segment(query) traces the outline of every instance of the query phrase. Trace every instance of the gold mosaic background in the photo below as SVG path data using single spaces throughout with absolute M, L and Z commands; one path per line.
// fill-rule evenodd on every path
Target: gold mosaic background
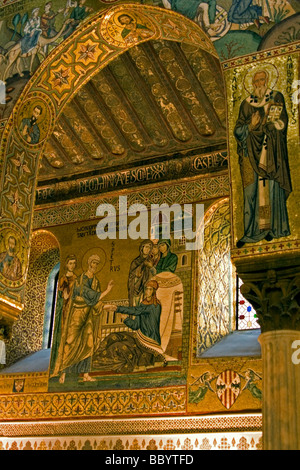
M 58 243 L 53 234 L 42 230 L 34 233 L 32 239 L 25 299 L 25 306 L 23 311 L 19 318 L 12 328 L 12 338 L 7 344 L 7 350 L 8 366 L 25 356 L 41 349 L 42 345 L 44 316 L 46 293 L 46 288 L 49 275 L 52 269 L 60 260 L 60 256 Z
M 229 333 L 235 328 L 234 321 L 234 305 L 232 301 L 234 297 L 234 279 L 231 273 L 230 252 L 230 209 L 228 200 L 218 202 L 207 210 L 206 215 L 204 234 L 204 245 L 198 253 L 196 270 L 197 298 L 198 309 L 196 322 L 197 326 L 195 333 L 197 344 L 197 355 L 203 352 Z
M 281 252 L 299 251 L 300 227 L 297 213 L 300 202 L 299 184 L 300 172 L 298 163 L 299 149 L 299 110 L 298 102 L 294 98 L 296 89 L 294 84 L 298 81 L 299 55 L 291 50 L 290 54 L 284 49 L 269 54 L 265 53 L 256 56 L 252 60 L 237 60 L 226 69 L 224 74 L 227 92 L 228 114 L 228 144 L 230 169 L 232 206 L 232 239 L 233 247 L 243 234 L 243 201 L 242 196 L 243 190 L 236 148 L 236 143 L 233 132 L 239 110 L 239 106 L 243 99 L 247 97 L 248 93 L 244 86 L 244 79 L 248 69 L 254 65 L 273 64 L 278 70 L 279 74 L 275 89 L 283 93 L 289 118 L 288 131 L 288 151 L 293 190 L 288 198 L 287 203 L 291 233 L 289 237 L 283 238 L 267 243 L 263 241 L 254 244 L 250 242 L 240 250 L 234 248 L 231 255 L 235 258 L 240 257 L 259 256 L 263 254 L 268 255 Z

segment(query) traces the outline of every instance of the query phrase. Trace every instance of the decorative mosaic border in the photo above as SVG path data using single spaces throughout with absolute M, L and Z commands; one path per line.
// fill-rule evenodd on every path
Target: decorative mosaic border
M 248 432 L 260 432 L 262 429 L 262 417 L 261 413 L 249 413 L 247 414 L 232 414 L 183 417 L 168 417 L 160 418 L 148 417 L 145 421 L 145 418 L 125 419 L 110 419 L 74 420 L 34 422 L 25 422 L 15 421 L 11 423 L 0 423 L 0 434 L 4 435 L 8 438 L 24 436 L 38 437 L 58 435 L 63 436 L 108 436 L 132 435 L 134 436 L 142 434 L 153 435 L 178 433 L 179 428 L 182 434 L 196 433 L 207 434 L 215 433 Z
M 230 59 L 226 61 L 221 63 L 221 65 L 224 71 L 228 69 L 247 64 L 250 64 L 257 61 L 266 60 L 286 54 L 295 52 L 300 51 L 300 41 L 295 42 L 285 46 L 272 48 L 267 50 L 259 51 L 255 52 L 252 54 L 243 56 L 236 58 Z
M 270 244 L 269 242 L 268 244 L 264 243 L 259 245 L 252 246 L 248 248 L 246 247 L 242 249 L 232 249 L 231 254 L 232 259 L 240 259 L 244 257 L 249 258 L 249 255 L 257 255 L 255 254 L 264 255 L 271 255 L 273 251 L 277 253 L 280 251 L 284 251 L 285 254 L 289 252 L 298 251 L 299 253 L 300 240 L 292 240 L 290 241 L 280 241 Z
M 175 451 L 218 450 L 262 450 L 262 437 L 261 433 L 252 433 L 246 432 L 244 433 L 196 434 L 190 434 L 186 435 L 180 434 L 149 436 L 150 435 L 130 436 L 90 436 L 88 440 L 86 436 L 77 436 L 72 438 L 59 436 L 33 439 L 29 437 L 14 439 L 4 438 L 0 440 L 0 450 L 95 450 L 120 451 L 135 451 L 139 450 L 154 451 Z M 106 459 L 105 463 L 110 464 L 118 464 L 122 463 L 122 458 L 119 453 L 117 455 L 111 454 Z M 187 460 L 180 463 L 193 463 L 193 456 L 189 455 L 183 455 Z M 151 463 L 163 463 L 154 461 L 157 457 L 156 454 L 152 454 Z
M 166 387 L 158 389 L 151 388 L 147 389 L 129 390 L 115 390 L 57 393 L 39 393 L 4 395 L 0 396 L 0 419 L 2 422 L 14 420 L 57 419 L 108 417 L 113 416 L 118 417 L 123 415 L 130 416 L 171 415 L 178 415 L 186 412 L 186 386 L 179 387 Z
M 215 175 L 207 175 L 182 182 L 171 182 L 159 187 L 152 185 L 146 188 L 139 188 L 126 192 L 129 205 L 136 203 L 144 204 L 147 208 L 150 204 L 173 204 L 175 200 L 179 204 L 191 203 L 197 201 L 229 196 L 229 180 L 228 171 Z M 37 229 L 92 219 L 96 219 L 96 210 L 100 202 L 111 204 L 117 206 L 118 199 L 120 191 L 107 195 L 106 193 L 103 197 L 100 193 L 97 197 L 91 197 L 80 200 L 53 206 L 38 208 L 34 211 L 34 229 Z
M 180 157 L 180 164 L 178 158 L 154 163 L 149 162 L 147 165 L 136 165 L 131 168 L 112 171 L 99 174 L 83 178 L 77 177 L 69 181 L 65 181 L 52 184 L 46 184 L 40 183 L 36 191 L 36 206 L 66 201 L 75 198 L 93 196 L 102 192 L 106 193 L 120 189 L 131 188 L 157 183 L 161 183 L 173 180 L 180 180 L 198 175 L 204 175 L 208 172 L 217 171 L 228 167 L 227 151 L 216 151 L 206 154 Z

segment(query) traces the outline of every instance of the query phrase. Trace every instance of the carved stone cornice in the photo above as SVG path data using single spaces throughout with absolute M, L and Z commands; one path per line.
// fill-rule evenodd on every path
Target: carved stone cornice
M 267 269 L 263 272 L 261 271 L 256 273 L 246 274 L 241 276 L 244 283 L 241 287 L 241 293 L 250 303 L 256 311 L 262 333 L 269 331 L 280 330 L 291 330 L 300 331 L 300 266 L 299 268 L 283 269 Z

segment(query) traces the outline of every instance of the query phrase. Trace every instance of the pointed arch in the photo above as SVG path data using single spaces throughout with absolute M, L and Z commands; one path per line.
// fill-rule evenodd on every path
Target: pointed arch
M 28 272 L 24 297 L 24 308 L 22 314 L 12 327 L 12 331 L 11 338 L 7 345 L 7 356 L 11 364 L 31 353 L 35 352 L 43 348 L 43 339 L 45 327 L 45 311 L 47 299 L 47 288 L 49 277 L 53 269 L 60 261 L 60 248 L 58 240 L 50 231 L 44 230 L 36 230 L 31 237 L 31 247 L 28 265 Z
M 86 21 L 71 36 L 56 47 L 41 65 L 23 91 L 4 130 L 0 146 L 0 163 L 1 167 L 0 194 L 1 215 L 0 236 L 14 230 L 22 250 L 22 275 L 15 284 L 0 276 L 0 293 L 3 303 L 11 302 L 11 307 L 20 311 L 24 304 L 24 287 L 27 273 L 36 184 L 39 166 L 39 160 L 44 147 L 54 128 L 58 118 L 67 104 L 92 77 L 117 57 L 129 49 L 144 42 L 154 40 L 166 40 L 186 43 L 201 49 L 215 58 L 219 59 L 212 42 L 196 23 L 175 12 L 157 7 L 135 4 L 123 4 L 102 11 Z M 37 115 L 36 131 L 29 136 L 27 132 L 28 120 L 33 114 Z
M 196 354 L 198 356 L 234 329 L 233 319 L 234 315 L 232 297 L 234 281 L 230 259 L 230 229 L 231 228 L 229 198 L 224 198 L 212 204 L 206 211 L 204 217 L 204 243 L 197 255 L 196 264 L 196 281 L 197 287 L 196 300 L 197 310 L 195 313 L 194 338 Z

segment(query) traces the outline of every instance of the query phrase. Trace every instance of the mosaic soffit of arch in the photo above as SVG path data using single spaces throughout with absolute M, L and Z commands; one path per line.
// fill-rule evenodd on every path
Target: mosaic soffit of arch
M 217 59 L 196 45 L 164 40 L 152 40 L 131 48 L 116 58 L 84 85 L 64 109 L 58 120 L 51 136 L 44 149 L 39 172 L 39 183 L 44 184 L 75 176 L 95 174 L 172 158 L 191 153 L 195 154 L 225 148 L 226 136 L 225 123 L 226 115 L 222 73 Z M 94 51 L 88 41 L 80 46 L 82 57 L 93 57 Z

